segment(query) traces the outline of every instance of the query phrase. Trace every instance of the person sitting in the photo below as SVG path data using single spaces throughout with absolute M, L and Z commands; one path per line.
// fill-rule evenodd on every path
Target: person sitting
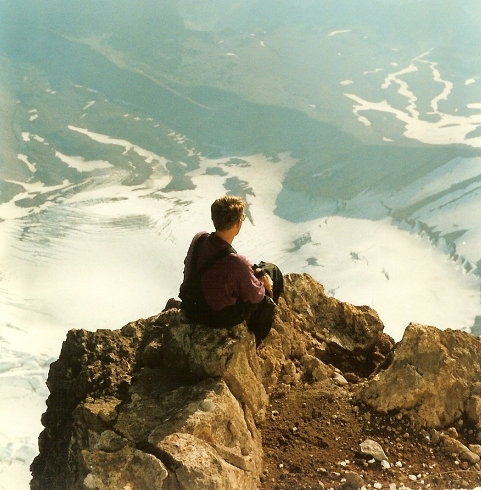
M 247 258 L 237 253 L 231 244 L 240 231 L 245 217 L 246 202 L 239 197 L 227 195 L 215 200 L 211 207 L 211 216 L 215 229 L 213 233 L 200 232 L 195 235 L 189 247 L 184 263 L 184 279 L 180 287 L 181 309 L 189 320 L 220 328 L 228 328 L 244 321 L 255 335 L 257 346 L 266 337 L 271 328 L 276 303 L 283 290 L 283 276 L 278 267 L 270 263 L 262 262 L 258 265 L 251 264 Z

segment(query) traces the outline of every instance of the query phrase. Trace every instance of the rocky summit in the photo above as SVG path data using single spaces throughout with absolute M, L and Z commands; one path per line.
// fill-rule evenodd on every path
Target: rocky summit
M 68 333 L 58 360 L 51 365 L 47 383 L 50 393 L 42 423 L 45 428 L 39 437 L 39 454 L 31 464 L 31 489 L 132 489 L 263 489 L 460 488 L 473 488 L 480 484 L 481 339 L 467 333 L 410 323 L 398 344 L 383 332 L 383 323 L 372 308 L 344 303 L 326 295 L 322 286 L 308 275 L 290 274 L 285 276 L 285 291 L 279 302 L 272 331 L 259 348 L 244 323 L 228 330 L 188 323 L 172 298 L 158 316 L 132 322 L 117 330 L 73 330 Z

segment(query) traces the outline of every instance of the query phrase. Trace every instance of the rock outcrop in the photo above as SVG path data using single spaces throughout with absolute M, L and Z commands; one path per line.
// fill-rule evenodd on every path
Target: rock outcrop
M 398 412 L 420 426 L 437 431 L 461 420 L 479 431 L 480 404 L 479 393 L 479 368 L 480 338 L 458 331 L 441 332 L 435 328 L 411 325 L 398 346 L 383 331 L 383 325 L 375 311 L 367 307 L 357 307 L 326 296 L 322 286 L 307 275 L 290 274 L 285 277 L 285 293 L 280 299 L 271 333 L 257 350 L 253 336 L 243 323 L 230 330 L 210 328 L 185 322 L 175 300 L 170 300 L 165 310 L 157 316 L 130 323 L 119 330 L 69 331 L 57 361 L 51 365 L 48 381 L 50 394 L 42 421 L 45 428 L 39 438 L 40 455 L 32 463 L 32 489 L 152 489 L 194 489 L 259 488 L 263 468 L 262 427 L 271 393 L 298 385 L 325 382 L 341 387 L 349 384 L 357 387 L 356 399 L 364 406 L 381 413 Z M 440 443 L 456 445 L 457 437 L 437 432 Z M 477 464 L 476 458 L 469 454 L 471 464 Z
M 360 394 L 360 399 L 377 411 L 386 413 L 391 412 L 399 412 L 407 414 L 422 427 L 448 427 L 463 419 L 467 424 L 480 429 L 481 384 L 480 371 L 480 339 L 465 332 L 449 330 L 441 331 L 433 327 L 411 324 L 406 328 L 402 341 L 393 351 L 393 360 L 389 367 L 376 375 L 363 389 Z

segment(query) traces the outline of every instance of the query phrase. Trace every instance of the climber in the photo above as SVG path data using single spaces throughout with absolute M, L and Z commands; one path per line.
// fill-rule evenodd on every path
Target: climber
M 215 229 L 213 233 L 199 232 L 194 236 L 184 261 L 184 278 L 179 295 L 182 301 L 181 308 L 189 320 L 220 328 L 227 328 L 246 320 L 249 328 L 255 335 L 257 345 L 267 336 L 271 327 L 276 303 L 283 290 L 283 276 L 277 266 L 271 263 L 261 262 L 257 265 L 253 265 L 243 256 L 238 254 L 231 245 L 233 240 L 241 230 L 245 215 L 245 200 L 234 196 L 224 196 L 214 201 L 211 207 L 211 216 Z

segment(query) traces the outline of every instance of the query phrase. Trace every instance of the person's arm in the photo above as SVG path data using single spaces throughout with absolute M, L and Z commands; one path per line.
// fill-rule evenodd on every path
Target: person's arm
M 240 255 L 236 255 L 236 264 L 237 286 L 239 298 L 242 302 L 259 303 L 263 299 L 266 293 L 266 289 L 263 282 L 255 276 L 255 274 L 251 264 L 246 258 Z
M 254 270 L 255 277 L 259 279 L 263 284 L 265 289 L 265 293 L 270 297 L 272 298 L 273 296 L 273 283 L 272 278 L 262 269 L 258 268 Z

